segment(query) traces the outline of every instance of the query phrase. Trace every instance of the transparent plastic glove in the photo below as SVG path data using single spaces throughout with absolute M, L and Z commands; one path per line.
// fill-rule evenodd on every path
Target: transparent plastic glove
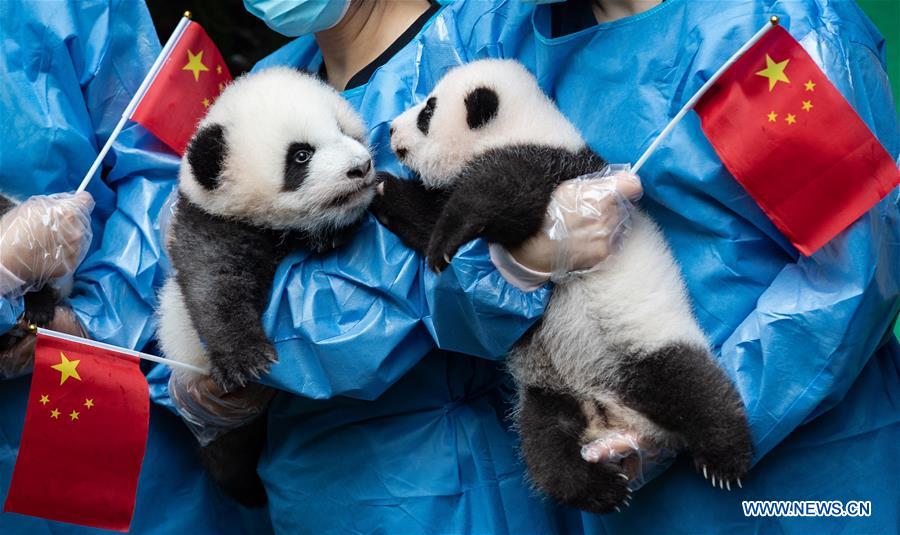
M 28 373 L 32 370 L 34 355 L 34 350 L 37 339 L 29 330 L 27 323 L 21 319 L 14 327 L 0 337 L 0 379 L 11 379 Z M 46 328 L 80 337 L 87 337 L 86 332 L 76 316 L 68 306 L 56 306 L 54 318 Z
M 169 381 L 169 393 L 180 415 L 194 434 L 201 446 L 205 446 L 229 430 L 245 425 L 263 413 L 276 390 L 257 383 L 251 383 L 236 391 L 224 392 L 210 377 L 174 368 Z
M 90 214 L 95 203 L 89 193 L 67 194 L 32 197 L 10 210 L 0 218 L 0 295 L 19 294 L 29 290 L 41 288 L 47 281 L 65 276 L 73 271 L 84 258 L 91 240 Z
M 595 463 L 615 463 L 620 465 L 623 471 L 629 477 L 629 487 L 635 490 L 640 487 L 653 475 L 663 468 L 677 455 L 677 451 L 646 441 L 640 440 L 632 434 L 612 431 L 583 446 L 581 450 L 581 456 L 585 461 Z
M 556 189 L 548 206 L 542 231 L 516 249 L 507 252 L 498 246 L 491 246 L 492 258 L 500 271 L 511 282 L 522 281 L 517 286 L 533 289 L 547 280 L 559 280 L 571 273 L 579 273 L 593 270 L 610 255 L 618 251 L 630 227 L 630 213 L 633 208 L 632 202 L 640 199 L 643 191 L 638 177 L 630 174 L 630 165 L 608 165 L 603 171 L 567 181 Z

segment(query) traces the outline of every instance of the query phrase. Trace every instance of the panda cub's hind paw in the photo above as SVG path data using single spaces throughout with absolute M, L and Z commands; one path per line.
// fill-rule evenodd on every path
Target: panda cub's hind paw
M 733 488 L 742 488 L 741 478 L 745 476 L 749 470 L 752 460 L 752 448 L 748 439 L 746 442 L 740 441 L 722 448 L 701 448 L 693 453 L 695 469 L 715 487 L 729 491 Z
M 233 354 L 223 355 L 211 354 L 211 377 L 219 386 L 229 392 L 244 386 L 249 382 L 259 379 L 261 375 L 267 373 L 273 363 L 277 362 L 277 355 L 273 347 L 269 346 L 261 349 L 244 348 L 237 351 Z
M 614 462 L 589 462 L 584 460 L 581 454 L 581 439 L 587 424 L 580 400 L 570 393 L 535 387 L 527 387 L 521 394 L 521 405 L 517 415 L 523 457 L 528 470 L 528 476 L 534 487 L 560 503 L 594 513 L 606 513 L 617 512 L 630 503 L 631 493 L 628 476 L 624 474 L 621 466 Z
M 581 474 L 572 481 L 579 490 L 564 497 L 558 497 L 563 503 L 596 514 L 604 514 L 621 511 L 631 504 L 632 492 L 629 486 L 629 479 L 615 463 L 586 463 L 582 467 Z

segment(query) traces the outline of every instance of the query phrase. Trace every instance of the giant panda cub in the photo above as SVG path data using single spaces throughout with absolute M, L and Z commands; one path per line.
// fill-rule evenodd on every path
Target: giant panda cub
M 158 337 L 162 351 L 169 358 L 206 368 L 215 382 L 228 391 L 264 374 L 277 359 L 275 348 L 265 334 L 261 320 L 279 261 L 297 247 L 322 252 L 338 247 L 361 220 L 375 193 L 375 176 L 363 121 L 335 91 L 312 76 L 288 68 L 273 68 L 238 78 L 220 95 L 198 127 L 181 162 L 176 206 L 166 239 L 173 270 L 160 295 Z M 265 494 L 255 469 L 265 433 L 264 417 L 251 424 L 226 434 L 201 449 L 202 458 L 211 475 L 229 494 L 247 505 L 264 503 Z
M 520 433 L 522 452 L 531 483 L 556 500 L 591 512 L 606 513 L 629 501 L 628 479 L 621 462 L 586 462 L 580 454 L 582 446 L 617 432 L 647 445 L 686 450 L 704 475 L 728 488 L 748 471 L 752 456 L 750 436 L 742 399 L 710 353 L 707 340 L 694 319 L 678 267 L 659 229 L 648 216 L 636 209 L 631 230 L 620 252 L 608 258 L 596 271 L 574 275 L 556 285 L 542 320 L 512 350 L 507 363 L 519 387 L 515 422 Z M 424 102 L 402 113 L 391 125 L 391 146 L 401 161 L 420 176 L 421 182 L 382 175 L 381 195 L 372 207 L 377 216 L 409 246 L 425 254 L 429 265 L 437 271 L 444 270 L 461 245 L 477 237 L 512 249 L 539 231 L 552 192 L 560 182 L 602 170 L 607 163 L 587 146 L 577 130 L 542 92 L 533 76 L 516 61 L 485 60 L 454 68 L 442 79 Z

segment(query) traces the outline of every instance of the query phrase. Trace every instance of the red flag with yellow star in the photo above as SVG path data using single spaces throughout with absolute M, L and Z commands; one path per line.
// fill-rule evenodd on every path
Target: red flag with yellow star
M 900 183 L 900 173 L 894 161 L 857 114 L 797 41 L 778 25 L 769 31 L 730 67 L 720 77 L 694 108 L 701 118 L 702 128 L 725 165 L 775 224 L 803 254 L 810 255 L 861 216 Z
M 141 371 L 136 357 L 39 333 L 35 352 L 33 376 L 19 450 L 4 510 L 63 522 L 127 532 L 134 510 L 138 478 L 148 435 L 149 401 L 148 385 Z
M 218 49 L 200 25 L 192 21 L 186 26 L 130 118 L 145 127 L 179 154 L 183 154 L 192 134 L 208 108 L 232 78 Z

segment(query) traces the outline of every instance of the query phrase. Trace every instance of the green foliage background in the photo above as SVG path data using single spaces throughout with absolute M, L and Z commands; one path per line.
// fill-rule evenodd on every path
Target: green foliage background
M 856 0 L 860 6 L 872 20 L 886 39 L 887 55 L 887 68 L 889 77 L 891 81 L 892 91 L 896 108 L 900 94 L 900 0 Z

